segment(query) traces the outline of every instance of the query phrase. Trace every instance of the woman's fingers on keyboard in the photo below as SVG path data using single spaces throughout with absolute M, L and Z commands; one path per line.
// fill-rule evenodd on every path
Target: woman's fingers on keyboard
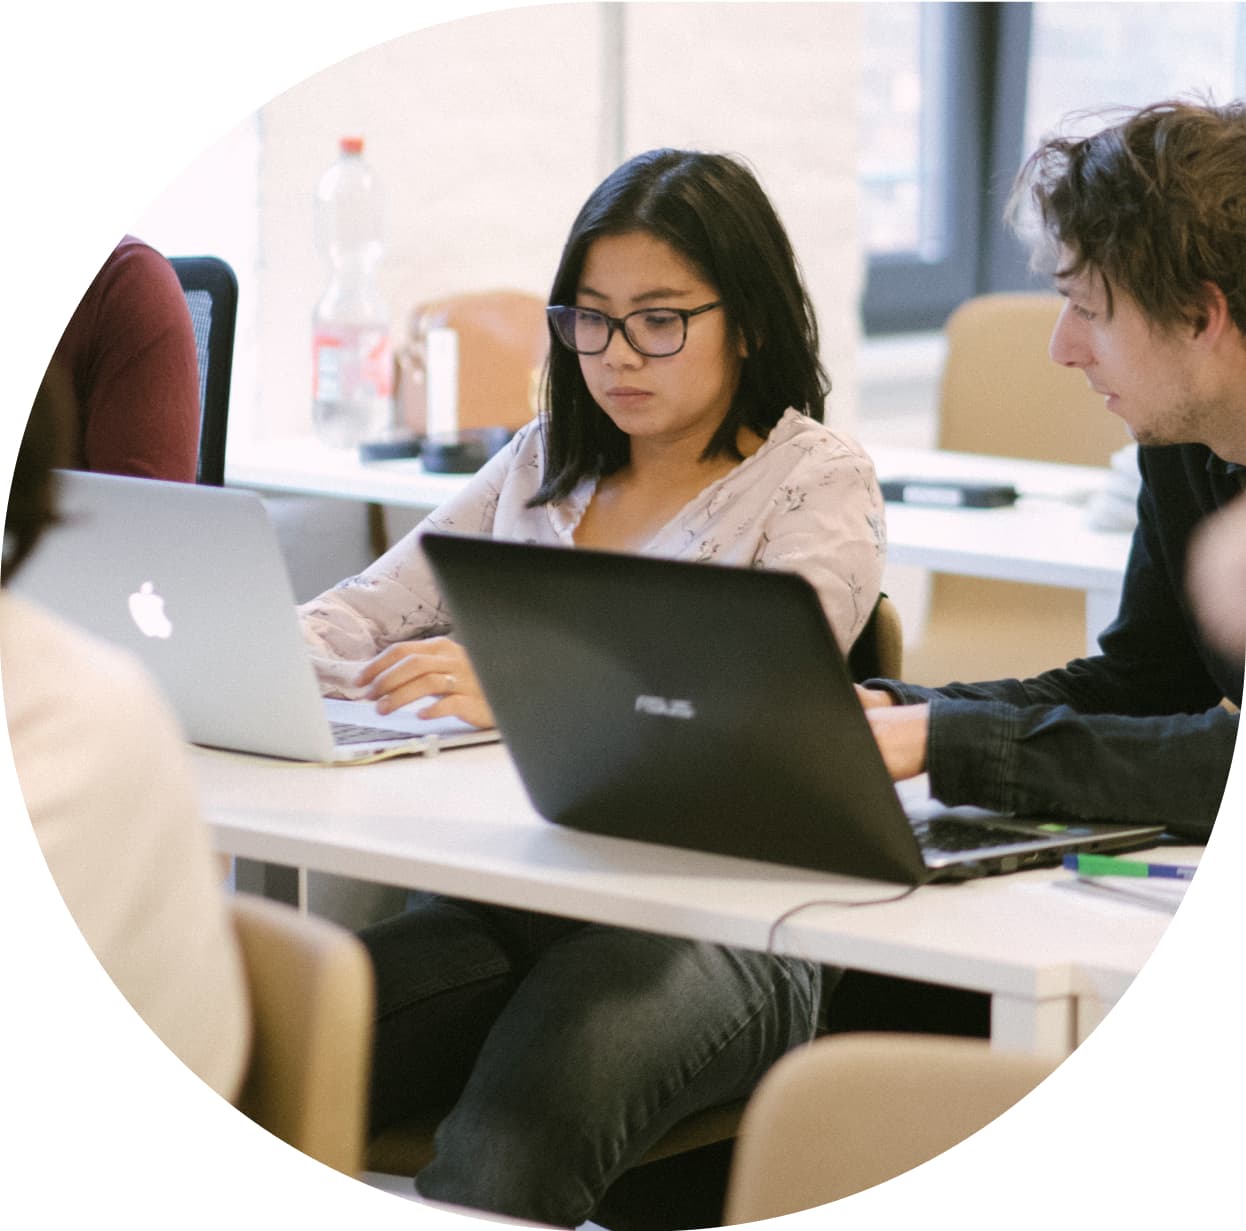
M 461 717 L 478 725 L 491 725 L 491 715 L 484 704 L 482 691 L 463 647 L 449 638 L 440 637 L 426 640 L 400 643 L 389 647 L 364 666 L 357 678 L 359 684 L 368 688 L 368 697 L 376 700 L 379 713 L 387 713 L 425 697 L 434 696 L 441 699 L 433 708 L 436 712 L 424 711 L 430 717 L 450 715 Z M 477 722 L 483 716 L 487 721 Z

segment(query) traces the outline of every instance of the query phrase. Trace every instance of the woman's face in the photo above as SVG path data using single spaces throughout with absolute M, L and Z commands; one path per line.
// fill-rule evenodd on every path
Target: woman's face
M 656 443 L 694 438 L 707 443 L 724 419 L 738 385 L 743 349 L 730 335 L 723 308 L 715 308 L 688 319 L 685 346 L 676 354 L 658 358 L 643 356 L 630 345 L 621 328 L 615 330 L 604 353 L 579 356 L 581 372 L 596 403 L 627 436 Z M 672 308 L 695 309 L 718 300 L 718 291 L 666 242 L 644 231 L 597 238 L 587 251 L 574 304 L 620 318 L 640 309 Z

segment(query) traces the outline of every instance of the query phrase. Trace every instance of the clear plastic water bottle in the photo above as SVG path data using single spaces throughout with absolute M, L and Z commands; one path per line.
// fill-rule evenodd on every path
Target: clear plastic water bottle
M 363 158 L 363 138 L 347 137 L 341 139 L 339 157 L 320 178 L 315 197 L 316 243 L 330 270 L 329 283 L 313 314 L 313 423 L 317 436 L 330 445 L 347 448 L 383 433 L 393 422 L 393 372 L 389 314 L 377 280 L 383 249 L 383 208 L 377 179 Z

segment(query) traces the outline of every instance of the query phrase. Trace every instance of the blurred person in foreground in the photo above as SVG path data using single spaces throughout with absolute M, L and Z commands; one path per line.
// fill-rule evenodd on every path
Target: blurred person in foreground
M 76 410 L 68 388 L 54 371 L 41 384 L 16 460 L 5 522 L 0 601 L 0 660 L 6 716 L 17 774 L 37 840 L 74 921 L 110 978 L 153 1032 L 213 1090 L 232 1101 L 239 1094 L 249 1056 L 250 1009 L 240 951 L 228 914 L 219 865 L 199 813 L 192 771 L 177 721 L 139 662 L 47 612 L 6 588 L 56 516 L 55 473 Z
M 1246 654 L 1246 499 L 1240 499 L 1211 517 L 1201 526 L 1192 543 L 1188 571 L 1188 581 L 1191 597 L 1206 639 L 1224 654 L 1241 662 Z

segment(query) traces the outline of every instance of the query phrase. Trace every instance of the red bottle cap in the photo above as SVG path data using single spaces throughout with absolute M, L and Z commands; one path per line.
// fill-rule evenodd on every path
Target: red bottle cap
M 349 136 L 340 138 L 340 150 L 344 153 L 358 155 L 362 153 L 364 146 L 364 138 L 356 136 Z

